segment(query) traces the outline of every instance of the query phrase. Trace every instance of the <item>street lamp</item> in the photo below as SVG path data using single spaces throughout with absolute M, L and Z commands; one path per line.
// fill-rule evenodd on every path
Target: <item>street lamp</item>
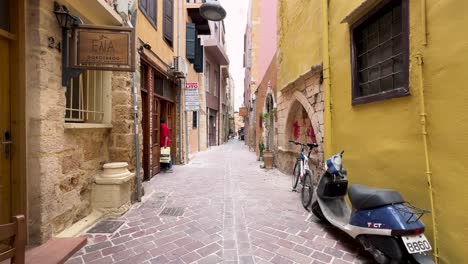
M 200 9 L 200 13 L 202 17 L 208 20 L 215 21 L 219 21 L 223 20 L 226 16 L 226 12 L 225 10 L 217 0 L 206 0 L 206 2 L 201 5 Z
M 69 11 L 67 7 L 59 4 L 55 1 L 54 13 L 57 19 L 59 25 L 63 28 L 68 30 L 72 28 L 75 23 L 76 23 L 77 19 L 69 13 Z

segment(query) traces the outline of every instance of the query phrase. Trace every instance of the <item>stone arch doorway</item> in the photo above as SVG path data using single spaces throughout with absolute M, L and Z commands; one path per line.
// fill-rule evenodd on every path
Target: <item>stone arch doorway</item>
M 267 117 L 264 121 L 263 140 L 262 140 L 266 143 L 266 150 L 273 150 L 274 142 L 274 134 L 275 111 L 275 107 L 273 95 L 269 92 L 265 100 L 265 113 L 267 114 L 268 118 Z
M 304 91 L 296 90 L 284 95 L 284 99 L 278 107 L 283 109 L 279 115 L 283 121 L 283 125 L 277 124 L 283 129 L 279 139 L 280 142 L 278 152 L 278 162 L 277 166 L 285 173 L 291 173 L 297 158 L 300 147 L 289 143 L 289 140 L 294 140 L 303 143 L 315 143 L 320 144 L 318 148 L 312 152 L 309 164 L 316 178 L 323 173 L 323 103 L 320 96 L 305 97 Z

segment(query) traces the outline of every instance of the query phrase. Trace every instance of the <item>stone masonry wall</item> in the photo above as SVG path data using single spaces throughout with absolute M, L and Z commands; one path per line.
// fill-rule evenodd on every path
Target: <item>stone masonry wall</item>
M 280 91 L 277 96 L 278 116 L 277 130 L 278 144 L 278 157 L 276 161 L 277 167 L 283 172 L 287 174 L 291 174 L 300 148 L 287 142 L 293 140 L 297 137 L 301 139 L 311 141 L 314 137 L 319 146 L 311 155 L 310 166 L 316 178 L 323 173 L 324 148 L 323 143 L 324 128 L 323 121 L 324 102 L 323 91 L 323 87 L 321 81 L 321 66 L 316 66 Z M 298 124 L 294 124 L 302 113 L 306 119 L 308 118 L 312 127 L 311 129 L 294 128 L 294 126 L 308 126 L 306 120 Z M 294 135 L 295 130 L 298 135 Z M 311 133 L 315 135 L 308 135 Z
M 116 120 L 113 129 L 105 128 L 80 129 L 74 128 L 65 128 L 65 89 L 62 85 L 61 64 L 61 52 L 48 47 L 48 38 L 52 37 L 61 42 L 62 35 L 53 12 L 54 8 L 54 0 L 37 1 L 29 0 L 27 16 L 27 91 L 27 134 L 28 156 L 27 164 L 28 200 L 28 220 L 30 243 L 39 243 L 48 239 L 81 219 L 90 213 L 91 190 L 93 179 L 98 173 L 103 164 L 112 160 L 126 161 L 133 165 L 131 157 L 131 135 L 132 128 L 129 123 L 131 111 L 129 101 L 131 99 L 129 74 L 114 74 L 112 82 L 115 93 L 113 104 L 115 108 L 112 118 Z M 122 118 L 126 122 L 116 122 Z

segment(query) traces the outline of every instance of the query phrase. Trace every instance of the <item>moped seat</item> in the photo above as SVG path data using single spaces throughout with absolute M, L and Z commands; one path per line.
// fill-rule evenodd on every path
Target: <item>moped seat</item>
M 374 188 L 362 185 L 352 185 L 348 190 L 348 194 L 353 208 L 357 210 L 370 209 L 387 205 L 395 204 L 404 203 L 404 199 L 399 192 L 392 190 Z

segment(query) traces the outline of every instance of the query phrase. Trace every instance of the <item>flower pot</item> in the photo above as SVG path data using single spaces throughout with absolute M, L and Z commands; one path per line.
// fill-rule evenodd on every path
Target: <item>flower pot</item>
M 264 168 L 269 169 L 273 168 L 273 165 L 274 155 L 273 151 L 264 151 L 263 155 L 264 167 Z

